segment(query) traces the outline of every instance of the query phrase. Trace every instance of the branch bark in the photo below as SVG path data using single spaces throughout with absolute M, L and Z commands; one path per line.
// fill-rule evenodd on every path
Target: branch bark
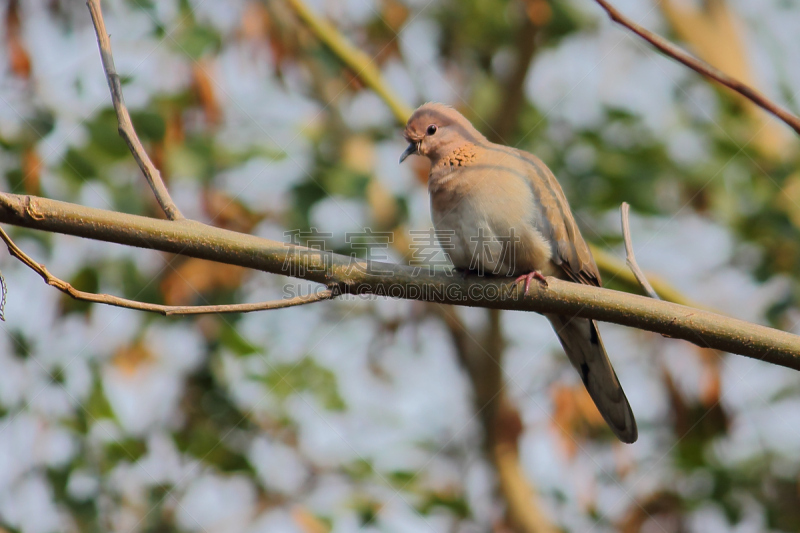
M 606 12 L 612 20 L 627 28 L 665 54 L 702 75 L 713 80 L 738 93 L 781 120 L 793 129 L 800 136 L 800 118 L 771 100 L 760 92 L 737 79 L 700 60 L 658 35 L 642 27 L 623 15 L 613 6 L 605 0 L 595 0 Z
M 181 220 L 185 218 L 173 201 L 164 183 L 159 170 L 155 166 L 144 148 L 135 131 L 128 111 L 125 105 L 119 76 L 115 68 L 109 36 L 106 30 L 99 0 L 86 0 L 96 33 L 102 62 L 118 121 L 119 133 L 123 138 L 133 156 L 148 182 L 158 202 L 168 219 L 173 220 Z
M 800 337 L 781 331 L 706 311 L 626 293 L 548 278 L 548 287 L 533 284 L 527 296 L 520 297 L 517 284 L 503 278 L 463 278 L 448 271 L 428 272 L 421 268 L 387 263 L 369 262 L 229 231 L 189 220 L 169 221 L 103 210 L 37 197 L 0 193 L 0 222 L 46 231 L 67 234 L 205 259 L 294 277 L 337 287 L 341 293 L 378 295 L 467 306 L 552 313 L 590 318 L 656 332 L 666 336 L 683 339 L 705 348 L 712 348 L 743 355 L 800 371 Z

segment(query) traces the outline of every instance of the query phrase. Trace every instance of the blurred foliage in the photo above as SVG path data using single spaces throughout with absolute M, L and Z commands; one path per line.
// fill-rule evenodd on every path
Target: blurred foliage
M 295 363 L 275 365 L 261 378 L 272 394 L 283 400 L 293 394 L 308 392 L 315 396 L 324 407 L 331 410 L 341 410 L 345 408 L 344 402 L 337 392 L 335 377 L 332 372 L 316 364 L 312 359 L 304 358 Z
M 325 202 L 356 202 L 380 231 L 396 230 L 395 252 L 403 256 L 401 233 L 414 224 L 414 195 L 384 188 L 374 164 L 376 145 L 399 140 L 399 126 L 385 118 L 362 127 L 347 114 L 368 91 L 337 57 L 314 39 L 280 0 L 235 2 L 227 21 L 223 2 L 208 12 L 194 1 L 164 2 L 130 0 L 109 5 L 107 17 L 114 20 L 114 47 L 128 52 L 128 64 L 155 62 L 155 56 L 133 54 L 125 26 L 126 15 L 150 25 L 133 40 L 149 38 L 179 59 L 187 82 L 153 89 L 141 103 L 141 72 L 123 76 L 124 89 L 140 97 L 131 117 L 139 135 L 180 202 L 193 197 L 192 215 L 240 231 L 281 228 L 308 231 Z M 49 423 L 64 425 L 79 450 L 64 464 L 42 466 L 54 501 L 72 520 L 66 531 L 118 530 L 171 531 L 196 527 L 175 525 L 180 511 L 170 492 L 184 480 L 160 480 L 148 487 L 145 501 L 127 501 L 104 476 L 148 459 L 152 447 L 145 430 L 132 428 L 121 414 L 130 400 L 114 390 L 117 372 L 140 388 L 156 380 L 156 369 L 180 382 L 176 412 L 158 422 L 179 453 L 206 472 L 243 475 L 259 484 L 256 497 L 260 510 L 280 505 L 293 498 L 261 482 L 247 443 L 261 433 L 302 453 L 292 401 L 300 399 L 335 417 L 351 409 L 336 373 L 311 352 L 290 360 L 269 344 L 290 333 L 277 326 L 257 341 L 241 330 L 242 316 L 173 320 L 168 324 L 196 328 L 202 363 L 175 370 L 147 348 L 148 331 L 162 319 L 146 317 L 128 346 L 87 362 L 91 375 L 78 409 L 58 412 Z M 734 257 L 754 248 L 760 253 L 742 266 L 760 282 L 786 275 L 791 289 L 771 307 L 766 318 L 776 327 L 791 328 L 800 300 L 800 184 L 797 143 L 777 155 L 747 145 L 754 128 L 753 116 L 728 92 L 712 90 L 716 118 L 699 117 L 686 94 L 699 82 L 692 77 L 675 83 L 676 121 L 704 144 L 700 160 L 687 162 L 669 142 L 669 132 L 652 132 L 631 109 L 605 105 L 601 124 L 581 129 L 554 119 L 525 92 L 504 142 L 539 154 L 558 176 L 575 211 L 593 222 L 626 200 L 640 214 L 671 217 L 690 211 L 727 227 L 736 239 Z M 444 0 L 421 9 L 418 3 L 385 0 L 371 3 L 350 20 L 347 1 L 328 6 L 345 33 L 383 67 L 406 61 L 398 33 L 420 16 L 435 33 L 436 67 L 447 71 L 459 108 L 489 137 L 507 109 L 508 64 L 528 31 L 535 31 L 533 62 L 573 37 L 596 35 L 598 22 L 575 2 L 532 0 Z M 797 457 L 775 457 L 766 451 L 739 464 L 722 463 L 715 455 L 715 445 L 733 431 L 718 389 L 704 400 L 663 379 L 670 407 L 669 414 L 646 439 L 668 457 L 670 473 L 643 501 L 633 501 L 618 522 L 598 512 L 592 497 L 552 490 L 543 495 L 551 508 L 581 509 L 587 520 L 624 531 L 653 531 L 654 516 L 671 531 L 684 531 L 684 516 L 703 507 L 721 510 L 731 530 L 745 519 L 741 501 L 757 502 L 769 530 L 800 530 Z M 116 210 L 151 216 L 161 216 L 117 130 L 116 118 L 105 93 L 96 111 L 63 109 L 38 92 L 19 106 L 25 118 L 20 128 L 0 127 L 5 186 L 13 193 L 47 194 L 70 202 L 102 197 Z M 247 299 L 254 274 L 157 254 L 154 269 L 128 255 L 101 258 L 86 251 L 85 263 L 72 265 L 68 279 L 79 290 L 114 291 L 126 297 L 161 303 L 233 302 Z M 301 461 L 313 477 L 332 472 L 344 475 L 363 492 L 345 504 L 363 526 L 378 524 L 382 503 L 370 482 L 404 495 L 424 517 L 446 513 L 456 521 L 470 521 L 477 514 L 463 485 L 431 486 L 423 473 L 399 467 L 384 477 L 369 460 L 333 465 L 306 457 Z M 20 28 L 52 27 L 67 35 L 87 29 L 88 15 L 81 4 L 55 0 L 36 10 L 11 1 L 6 8 L 7 61 L 2 81 L 28 88 L 37 83 L 33 33 L 24 38 Z M 262 101 L 246 109 L 264 123 L 239 140 L 241 124 L 226 122 L 243 107 L 234 101 L 253 87 L 234 92 L 212 65 L 233 53 L 261 87 L 268 86 L 273 95 L 296 94 L 315 105 L 307 120 L 290 123 L 280 134 L 307 142 L 307 153 L 291 154 L 262 132 L 302 110 Z M 253 161 L 258 165 L 291 163 L 304 157 L 303 170 L 274 204 L 231 193 L 224 181 Z M 570 417 L 564 455 L 574 457 L 576 443 L 608 443 L 608 438 L 579 407 L 579 392 L 565 391 Z M 31 330 L 11 325 L 4 332 L 18 364 L 42 353 Z M 111 313 L 64 297 L 58 300 L 57 321 L 94 320 L 93 313 Z M 237 364 L 249 391 L 275 408 L 266 416 L 228 385 Z M 57 158 L 50 154 L 44 140 L 79 121 L 80 131 Z M 364 256 L 378 240 L 366 238 L 347 242 L 338 234 L 331 240 L 337 252 Z M 90 471 L 102 483 L 86 498 L 70 484 L 73 471 Z M 17 229 L 15 237 L 55 255 L 54 238 Z M 375 337 L 387 342 L 402 326 L 374 312 L 364 311 L 379 324 Z M 600 222 L 585 235 L 599 245 L 618 244 L 618 238 Z M 59 386 L 73 378 L 64 370 L 44 362 L 47 385 Z M 80 50 L 94 61 L 87 76 L 96 81 L 102 73 L 95 50 Z M 21 403 L 1 406 L 4 418 L 27 410 Z M 789 387 L 771 400 L 797 399 L 798 387 Z M 135 509 L 133 524 L 110 509 Z M 385 380 L 378 363 L 369 360 L 370 371 Z M 418 87 L 434 82 L 406 73 Z M 36 17 L 53 22 L 51 26 L 33 26 Z M 336 517 L 320 516 L 325 531 Z M 335 319 L 343 321 L 347 313 L 337 307 Z M 117 432 L 105 436 L 105 421 Z M 293 172 L 289 165 L 271 176 Z M 426 168 L 414 169 L 423 182 Z

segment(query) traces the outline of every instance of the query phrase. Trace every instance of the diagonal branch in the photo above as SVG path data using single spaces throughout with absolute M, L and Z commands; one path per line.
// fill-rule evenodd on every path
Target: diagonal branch
M 703 61 L 696 58 L 667 40 L 635 23 L 623 15 L 606 0 L 595 0 L 607 13 L 611 19 L 633 32 L 665 54 L 704 76 L 717 82 L 740 94 L 762 108 L 780 119 L 792 128 L 800 136 L 800 118 L 771 100 L 757 90 L 732 77 Z
M 448 271 L 427 272 L 419 267 L 364 261 L 333 253 L 296 246 L 209 226 L 189 220 L 175 222 L 98 209 L 37 197 L 0 193 L 0 222 L 46 231 L 67 234 L 172 253 L 246 267 L 321 283 L 347 294 L 368 294 L 475 307 L 529 311 L 577 316 L 621 324 L 686 340 L 700 346 L 739 354 L 790 368 L 800 370 L 800 336 L 694 308 L 626 293 L 549 278 L 547 288 L 534 283 L 526 296 L 519 296 L 519 286 L 505 278 L 473 277 L 464 280 Z
M 321 41 L 366 85 L 376 93 L 388 105 L 398 123 L 405 124 L 412 112 L 408 106 L 384 81 L 379 70 L 367 55 L 347 41 L 334 26 L 314 14 L 302 0 L 287 0 L 288 4 L 296 14 L 316 36 Z
M 4 230 L 0 227 L 0 239 L 5 242 L 11 255 L 15 257 L 42 277 L 46 283 L 75 299 L 81 301 L 105 304 L 125 308 L 159 313 L 166 316 L 229 313 L 241 313 L 268 310 L 302 305 L 334 298 L 335 292 L 329 289 L 314 293 L 289 299 L 240 304 L 193 306 L 173 306 L 136 301 L 107 294 L 90 293 L 76 289 L 69 283 L 52 275 L 45 266 L 35 261 L 17 246 Z M 2 305 L 0 305 L 0 317 L 2 317 Z
M 111 94 L 113 105 L 117 116 L 119 127 L 119 133 L 125 141 L 148 182 L 157 200 L 169 220 L 180 220 L 185 218 L 173 201 L 164 183 L 159 170 L 155 166 L 146 152 L 134 129 L 129 113 L 125 105 L 122 92 L 120 78 L 115 68 L 111 47 L 110 38 L 106 30 L 99 0 L 86 0 L 96 33 L 102 62 Z

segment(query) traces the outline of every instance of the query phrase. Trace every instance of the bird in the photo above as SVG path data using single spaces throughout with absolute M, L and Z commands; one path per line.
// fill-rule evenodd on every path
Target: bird
M 429 102 L 416 109 L 408 120 L 402 135 L 410 143 L 399 159 L 401 163 L 412 155 L 426 157 L 431 163 L 428 182 L 432 220 L 441 247 L 457 270 L 505 276 L 518 276 L 516 282 L 523 282 L 526 294 L 533 279 L 545 286 L 547 276 L 577 283 L 601 287 L 601 276 L 590 250 L 583 238 L 561 187 L 550 169 L 535 155 L 519 149 L 491 142 L 454 108 L 441 103 Z M 639 435 L 633 412 L 606 352 L 595 320 L 556 314 L 546 314 L 571 364 L 578 372 L 586 389 L 611 430 L 623 443 L 634 443 Z

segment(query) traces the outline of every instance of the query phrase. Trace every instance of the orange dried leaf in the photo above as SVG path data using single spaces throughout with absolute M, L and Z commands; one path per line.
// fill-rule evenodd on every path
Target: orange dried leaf
M 696 400 L 690 400 L 679 390 L 668 370 L 665 367 L 662 371 L 662 375 L 671 408 L 671 415 L 676 435 L 681 439 L 691 435 L 694 439 L 708 440 L 719 434 L 728 431 L 729 417 L 719 401 L 706 405 Z
M 519 437 L 525 429 L 519 412 L 514 405 L 512 405 L 505 394 L 502 394 L 497 405 L 497 411 L 495 417 L 495 435 L 494 439 L 497 444 L 503 444 L 516 453 Z
M 153 356 L 142 343 L 136 343 L 135 344 L 118 349 L 115 353 L 112 359 L 112 364 L 127 375 L 135 374 L 139 367 L 153 360 Z
M 560 437 L 564 448 L 568 457 L 573 458 L 577 450 L 577 444 L 588 435 L 598 429 L 605 427 L 605 422 L 584 387 L 580 385 L 572 387 L 563 385 L 558 385 L 553 388 L 552 396 L 554 407 L 552 422 Z
M 30 78 L 31 70 L 31 60 L 22 38 L 21 25 L 18 0 L 9 0 L 5 21 L 6 41 L 10 70 L 16 75 L 26 79 Z
M 529 19 L 534 26 L 544 26 L 549 23 L 552 18 L 552 9 L 547 1 L 543 0 L 529 0 L 526 4 L 526 12 Z
M 22 157 L 22 164 L 23 186 L 27 194 L 36 195 L 40 195 L 40 181 L 42 166 L 42 162 L 34 146 L 28 146 L 23 150 Z
M 248 40 L 257 41 L 265 40 L 268 36 L 268 31 L 270 23 L 270 17 L 265 5 L 260 2 L 251 1 L 247 3 L 243 11 L 240 26 L 241 36 Z
M 396 0 L 384 0 L 382 3 L 382 18 L 385 24 L 396 33 L 400 31 L 408 19 L 410 12 L 409 8 L 403 3 Z
M 253 228 L 263 217 L 253 213 L 249 210 L 240 202 L 232 198 L 228 195 L 216 189 L 205 189 L 203 192 L 203 207 L 205 212 L 211 220 L 213 225 L 234 231 L 245 233 L 249 233 Z
M 167 115 L 165 121 L 165 129 L 164 140 L 165 148 L 168 150 L 176 146 L 183 144 L 185 137 L 184 125 L 180 111 L 177 109 L 172 109 Z
M 305 508 L 297 504 L 291 511 L 292 518 L 303 533 L 327 533 L 330 531 L 330 527 Z
M 715 405 L 720 401 L 721 387 L 721 367 L 720 369 L 721 355 L 719 351 L 707 349 L 701 349 L 700 352 L 703 368 L 703 373 L 700 394 L 700 401 L 703 406 L 709 408 Z
M 198 300 L 201 295 L 217 290 L 224 289 L 231 290 L 239 287 L 247 269 L 237 266 L 190 258 L 182 263 L 165 277 L 160 286 L 166 305 L 188 305 Z
M 200 104 L 203 109 L 208 126 L 214 127 L 221 122 L 221 109 L 217 100 L 213 82 L 209 73 L 209 69 L 212 68 L 211 62 L 205 59 L 192 63 L 192 68 L 193 88 Z

